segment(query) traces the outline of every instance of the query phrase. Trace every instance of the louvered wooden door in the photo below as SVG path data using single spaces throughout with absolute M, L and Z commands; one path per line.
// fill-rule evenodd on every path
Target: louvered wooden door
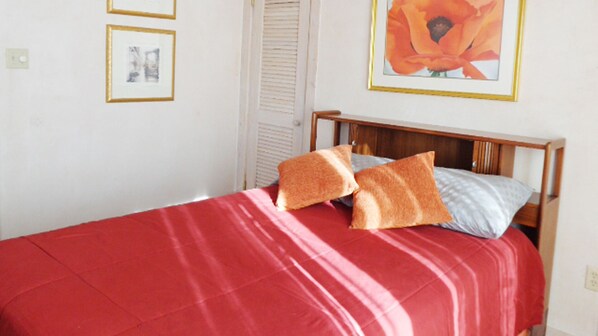
M 247 173 L 246 180 L 248 188 L 270 185 L 277 177 L 277 166 L 280 162 L 300 153 L 302 145 L 304 103 L 305 97 L 310 0 L 255 0 L 252 42 L 252 58 L 249 136 L 249 142 L 247 148 Z

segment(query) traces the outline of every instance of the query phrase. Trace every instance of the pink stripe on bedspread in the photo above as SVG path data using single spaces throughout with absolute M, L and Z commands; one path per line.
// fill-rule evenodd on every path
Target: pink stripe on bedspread
M 279 212 L 275 207 L 276 187 L 269 187 L 199 202 L 90 223 L 50 232 L 0 242 L 0 335 L 383 335 L 513 335 L 542 321 L 544 281 L 540 258 L 533 246 L 519 231 L 511 229 L 499 240 L 486 240 L 434 227 L 426 227 L 381 231 L 349 230 L 351 209 L 338 204 L 326 203 L 295 211 Z

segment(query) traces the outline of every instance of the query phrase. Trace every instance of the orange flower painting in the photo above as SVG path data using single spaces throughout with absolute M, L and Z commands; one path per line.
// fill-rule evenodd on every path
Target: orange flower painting
M 462 78 L 468 78 L 480 80 L 497 80 L 499 65 L 504 5 L 504 0 L 388 0 L 388 17 L 386 30 L 385 75 L 399 75 Z

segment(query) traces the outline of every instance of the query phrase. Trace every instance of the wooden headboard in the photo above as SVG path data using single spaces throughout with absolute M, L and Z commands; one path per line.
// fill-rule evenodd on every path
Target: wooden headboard
M 514 224 L 528 236 L 539 250 L 543 260 L 547 284 L 545 306 L 548 307 L 558 213 L 562 171 L 565 143 L 565 139 L 543 139 L 429 125 L 388 120 L 352 115 L 342 115 L 340 111 L 319 111 L 312 114 L 312 129 L 310 147 L 312 151 L 316 148 L 318 120 L 328 120 L 334 122 L 334 145 L 340 144 L 341 125 L 346 124 L 349 129 L 348 141 L 352 144 L 354 153 L 380 156 L 398 159 L 427 151 L 435 151 L 435 166 L 464 169 L 479 173 L 513 177 L 515 151 L 516 147 L 543 151 L 544 159 L 542 174 L 541 191 L 535 193 L 530 200 L 515 216 Z

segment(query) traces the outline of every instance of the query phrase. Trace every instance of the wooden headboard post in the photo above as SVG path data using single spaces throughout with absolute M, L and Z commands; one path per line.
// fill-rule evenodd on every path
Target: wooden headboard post
M 342 113 L 339 111 L 320 111 L 312 113 L 311 128 L 310 151 L 316 150 L 317 140 L 317 128 L 319 119 L 328 116 L 336 116 Z M 341 123 L 336 121 L 334 123 L 334 146 L 340 145 L 340 129 Z
M 545 296 L 546 305 L 549 301 L 550 295 L 549 286 L 551 282 L 554 256 L 554 250 L 556 239 L 556 235 L 558 216 L 560 201 L 560 193 L 564 155 L 565 139 L 559 139 L 548 144 L 544 154 L 544 159 L 540 197 L 539 203 L 538 226 L 538 238 L 537 245 L 544 264 L 547 289 Z M 552 164 L 552 157 L 554 151 L 555 158 L 554 167 Z
M 532 241 L 538 249 L 543 260 L 546 280 L 545 307 L 548 307 L 554 253 L 565 143 L 565 139 L 543 139 L 414 123 L 350 115 L 342 115 L 340 111 L 320 111 L 313 113 L 310 151 L 316 150 L 317 126 L 320 119 L 334 121 L 334 145 L 340 144 L 340 124 L 347 124 L 349 128 L 349 137 L 348 142 L 352 144 L 354 153 L 382 156 L 397 159 L 432 150 L 436 151 L 435 165 L 443 167 L 465 169 L 478 173 L 513 177 L 515 151 L 517 147 L 544 151 L 541 188 L 515 216 L 513 221 Z

